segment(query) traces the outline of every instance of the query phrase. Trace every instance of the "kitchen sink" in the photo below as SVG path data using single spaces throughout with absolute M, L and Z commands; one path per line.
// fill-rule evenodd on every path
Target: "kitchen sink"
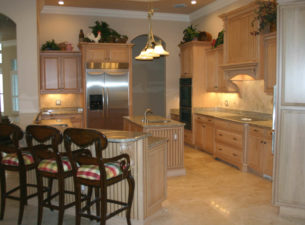
M 167 123 L 171 121 L 172 120 L 148 120 L 148 123 Z

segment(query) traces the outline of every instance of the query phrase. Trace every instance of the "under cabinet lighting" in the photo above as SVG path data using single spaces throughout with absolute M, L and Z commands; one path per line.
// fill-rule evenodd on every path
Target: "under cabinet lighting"
M 197 4 L 197 1 L 196 0 L 192 0 L 191 3 L 193 5 Z
M 58 3 L 60 5 L 64 5 L 64 1 L 63 0 L 59 0 Z

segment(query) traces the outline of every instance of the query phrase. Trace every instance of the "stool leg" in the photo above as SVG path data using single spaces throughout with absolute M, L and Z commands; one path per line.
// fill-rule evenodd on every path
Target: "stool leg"
M 1 185 L 1 205 L 0 220 L 3 220 L 5 209 L 5 203 L 6 197 L 5 199 L 6 187 L 5 171 L 4 169 L 0 169 Z
M 21 169 L 20 170 L 19 175 L 20 193 L 19 210 L 18 221 L 18 225 L 20 225 L 22 222 L 23 215 L 24 209 L 24 207 L 27 203 L 27 196 L 26 175 L 26 171 Z
M 132 177 L 130 170 L 127 178 L 127 179 L 129 187 L 128 202 L 128 207 L 126 213 L 127 224 L 130 225 L 131 225 L 131 221 L 130 218 L 131 214 L 131 210 L 133 199 L 134 194 L 135 182 L 133 176 Z
M 101 188 L 98 189 L 101 190 L 101 198 L 100 203 L 101 201 L 101 210 L 100 221 L 100 225 L 106 225 L 107 206 L 107 187 L 104 183 L 103 185 L 102 183 Z
M 37 225 L 41 225 L 42 223 L 43 206 L 43 179 L 41 175 L 37 175 L 37 184 L 38 200 L 38 210 Z
M 97 201 L 96 204 L 96 215 L 99 216 L 100 216 L 100 201 Z M 95 198 L 98 199 L 99 197 L 99 188 L 95 188 Z
M 86 204 L 87 206 L 91 204 L 90 203 L 92 195 L 92 187 L 87 186 L 88 190 L 87 195 L 87 199 Z M 91 215 L 91 207 L 88 207 L 87 212 L 88 215 Z
M 53 183 L 53 178 L 48 178 L 48 184 L 47 193 L 48 205 L 51 206 L 51 195 L 52 191 Z M 53 208 L 51 207 L 50 210 L 53 211 Z
M 64 209 L 65 205 L 65 201 L 64 203 L 65 199 L 64 186 L 64 181 L 63 177 L 59 177 L 58 179 L 58 183 L 59 199 L 59 206 L 58 221 L 58 225 L 62 225 L 63 223 L 64 214 L 65 208 Z
M 75 225 L 80 225 L 81 219 L 81 185 L 76 183 L 75 184 L 75 218 L 76 220 Z

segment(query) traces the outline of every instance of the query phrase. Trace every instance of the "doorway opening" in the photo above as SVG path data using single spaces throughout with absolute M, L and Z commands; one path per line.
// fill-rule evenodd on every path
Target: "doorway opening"
M 165 57 L 160 57 L 153 60 L 146 61 L 136 60 L 135 58 L 145 46 L 147 41 L 147 35 L 139 35 L 130 42 L 135 45 L 132 50 L 133 64 L 133 80 L 132 84 L 133 92 L 133 115 L 143 115 L 146 108 L 151 108 L 154 115 L 166 116 L 166 84 L 165 69 L 166 71 L 165 62 Z M 155 40 L 158 41 L 161 39 L 155 36 Z

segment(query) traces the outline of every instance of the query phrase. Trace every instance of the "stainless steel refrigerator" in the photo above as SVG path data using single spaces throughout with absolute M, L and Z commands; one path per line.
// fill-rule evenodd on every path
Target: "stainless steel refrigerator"
M 86 71 L 86 93 L 87 115 L 87 128 L 111 129 L 122 130 L 123 128 L 123 118 L 121 117 L 128 115 L 128 81 L 129 77 L 128 68 L 121 69 L 120 66 L 116 66 L 116 69 L 98 69 L 100 68 L 88 69 Z

